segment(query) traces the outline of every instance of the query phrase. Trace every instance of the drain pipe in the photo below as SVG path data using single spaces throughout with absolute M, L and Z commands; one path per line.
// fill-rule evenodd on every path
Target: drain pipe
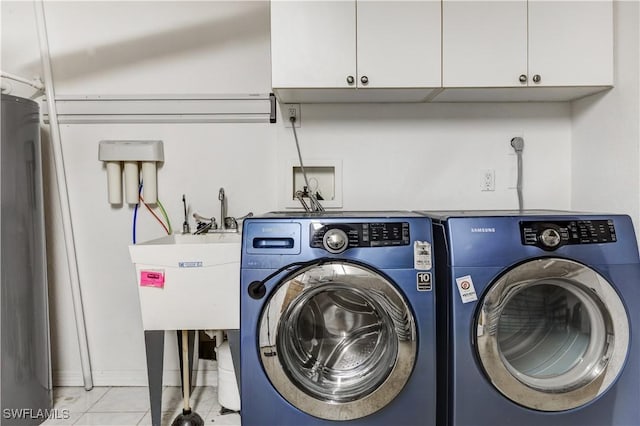
M 34 0 L 35 11 L 41 58 L 44 76 L 46 98 L 49 112 L 50 132 L 54 157 L 54 165 L 58 190 L 58 194 L 61 211 L 68 269 L 70 280 L 79 348 L 85 389 L 90 391 L 93 386 L 87 336 L 82 299 L 74 238 L 72 225 L 69 196 L 67 191 L 66 178 L 59 125 L 56 106 L 49 46 L 47 33 L 43 0 Z
M 3 71 L 0 71 L 0 77 L 22 83 L 31 86 L 39 91 L 43 91 L 45 89 L 42 81 L 38 78 L 31 80 L 21 77 L 20 76 Z

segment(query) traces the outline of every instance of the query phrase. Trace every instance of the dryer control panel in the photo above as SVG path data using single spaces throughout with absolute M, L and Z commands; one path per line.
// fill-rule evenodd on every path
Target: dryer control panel
M 329 252 L 334 254 L 343 252 L 348 248 L 365 247 L 403 246 L 410 244 L 409 223 L 403 222 L 386 222 L 384 223 L 344 223 L 334 224 L 313 223 L 310 227 L 310 237 L 309 235 L 310 246 L 314 248 L 323 248 Z
M 543 222 L 533 221 L 526 221 L 520 222 L 520 227 L 522 244 L 527 245 L 533 245 L 549 251 L 554 250 L 564 245 L 608 243 L 617 241 L 614 225 L 612 220 L 568 220 L 566 221 L 547 221 Z

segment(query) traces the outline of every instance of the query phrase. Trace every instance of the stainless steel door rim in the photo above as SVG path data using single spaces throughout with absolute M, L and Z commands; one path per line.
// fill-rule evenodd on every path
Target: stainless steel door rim
M 259 351 L 264 368 L 271 383 L 284 398 L 297 408 L 311 415 L 327 420 L 351 420 L 374 413 L 385 406 L 398 395 L 406 383 L 413 369 L 417 348 L 415 322 L 408 304 L 389 279 L 366 267 L 343 261 L 336 261 L 303 269 L 278 285 L 265 306 L 260 319 Z
M 504 396 L 525 407 L 543 411 L 562 411 L 578 407 L 592 401 L 608 389 L 619 375 L 624 365 L 629 345 L 629 327 L 627 313 L 616 291 L 600 274 L 583 264 L 560 258 L 541 258 L 521 264 L 501 276 L 486 292 L 476 316 L 475 343 L 477 354 L 486 374 L 493 384 Z

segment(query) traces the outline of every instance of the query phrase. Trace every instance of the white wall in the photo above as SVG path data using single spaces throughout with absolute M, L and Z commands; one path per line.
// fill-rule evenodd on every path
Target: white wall
M 596 95 L 574 102 L 572 113 L 572 205 L 575 209 L 594 211 L 607 211 L 631 214 L 637 230 L 640 223 L 640 26 L 640 4 L 635 1 L 615 1 L 614 8 L 615 32 L 614 36 L 615 56 L 615 88 L 608 92 Z
M 333 158 L 343 161 L 343 209 L 376 209 L 517 208 L 515 185 L 515 157 L 508 141 L 515 136 L 525 137 L 524 190 L 526 207 L 564 209 L 571 208 L 571 112 L 569 103 L 523 104 L 437 104 L 303 105 L 299 136 L 303 154 L 306 159 Z M 283 167 L 297 157 L 291 129 L 279 124 L 64 125 L 62 135 L 95 385 L 146 384 L 144 349 L 133 267 L 128 259 L 132 209 L 111 207 L 106 202 L 106 172 L 96 156 L 99 139 L 163 139 L 166 159 L 159 172 L 159 193 L 176 229 L 182 224 L 181 195 L 186 193 L 193 210 L 218 215 L 217 190 L 223 185 L 229 198 L 229 214 L 240 216 L 250 210 L 259 213 L 282 207 Z M 270 90 L 268 2 L 215 2 L 46 2 L 46 8 L 57 94 L 265 93 Z M 54 376 L 58 384 L 82 384 L 53 174 L 48 167 L 47 186 L 52 323 L 54 339 Z M 40 70 L 30 2 L 2 2 L 2 69 L 27 76 Z M 139 240 L 162 236 L 161 228 L 142 210 L 139 221 Z M 496 170 L 496 192 L 480 192 L 480 175 L 483 168 Z M 166 364 L 171 380 L 177 380 L 175 355 L 172 351 Z M 24 20 L 25 25 L 5 24 L 16 19 Z
M 302 126 L 298 131 L 302 150 L 306 158 L 338 158 L 343 160 L 344 184 L 344 209 L 449 209 L 466 208 L 489 209 L 518 207 L 515 189 L 516 159 L 509 139 L 522 135 L 525 139 L 525 163 L 524 170 L 525 206 L 531 208 L 549 207 L 570 208 L 570 170 L 568 161 L 570 154 L 570 138 L 569 105 L 564 103 L 520 104 L 369 104 L 335 105 L 310 104 L 302 106 Z M 286 160 L 297 157 L 291 129 L 279 127 L 277 136 L 279 149 L 279 169 L 284 168 Z M 481 174 L 482 169 L 494 169 L 496 173 L 496 192 L 480 192 Z M 278 188 L 285 187 L 281 180 Z

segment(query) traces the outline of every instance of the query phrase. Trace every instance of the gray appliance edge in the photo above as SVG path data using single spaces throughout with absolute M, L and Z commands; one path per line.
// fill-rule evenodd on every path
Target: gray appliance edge
M 2 94 L 0 162 L 1 212 L 0 216 L 1 262 L 0 271 L 1 279 L 0 308 L 1 340 L 0 399 L 0 422 L 1 426 L 18 425 L 37 425 L 43 422 L 52 410 L 52 388 L 45 236 L 39 106 L 34 101 Z

